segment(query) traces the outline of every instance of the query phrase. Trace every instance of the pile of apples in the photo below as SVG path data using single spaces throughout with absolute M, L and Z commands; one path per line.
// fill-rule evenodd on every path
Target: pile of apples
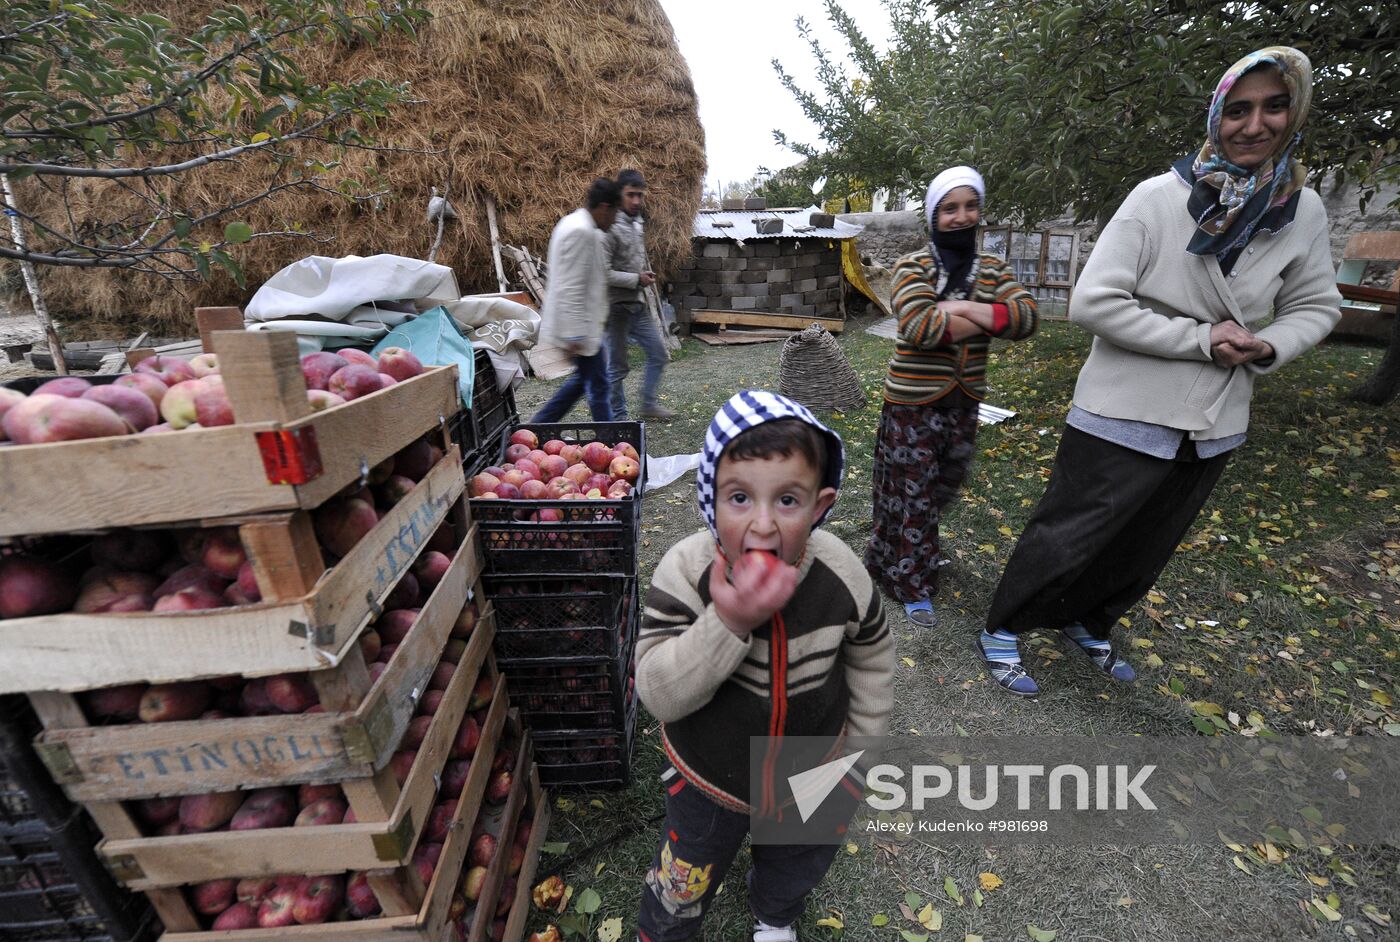
M 0 443 L 35 444 L 228 425 L 235 423 L 216 354 L 205 353 L 188 360 L 170 356 L 150 356 L 110 384 L 96 385 L 81 377 L 67 375 L 42 384 L 27 396 L 15 390 L 0 388 Z M 320 411 L 356 399 L 422 373 L 424 366 L 408 349 L 387 347 L 377 359 L 361 350 L 347 349 L 336 353 L 321 351 L 303 356 L 300 362 L 312 411 Z
M 341 921 L 373 919 L 381 915 L 382 908 L 372 889 L 367 870 L 316 876 L 286 875 L 266 878 L 224 879 L 197 884 L 189 888 L 190 903 L 197 913 L 209 920 L 209 928 L 215 931 L 256 928 L 273 928 Z M 458 807 L 457 797 L 443 797 L 434 805 L 411 861 L 425 886 L 431 882 Z M 495 837 L 478 831 L 467 851 L 469 868 L 452 903 L 452 921 L 458 922 L 481 887 L 486 871 L 475 862 L 483 858 L 488 864 L 496 853 Z M 504 774 L 505 792 L 488 787 L 486 801 L 500 806 L 508 796 L 519 743 L 506 743 L 492 756 L 493 784 Z M 316 799 L 301 812 L 302 817 L 320 801 L 334 806 L 311 824 L 354 823 L 354 813 L 347 811 L 342 797 Z M 521 841 L 508 860 L 508 873 L 515 874 L 523 863 L 525 845 Z M 465 776 L 458 783 L 444 776 L 440 796 L 460 795 Z M 333 789 L 339 794 L 339 786 L 301 786 L 301 794 Z M 296 793 L 289 789 L 266 789 L 251 793 L 249 800 L 263 792 Z M 280 808 L 289 800 L 280 795 L 275 800 Z
M 635 447 L 626 441 L 610 446 L 597 440 L 581 445 L 553 439 L 541 444 L 537 434 L 525 427 L 512 432 L 503 465 L 487 467 L 469 481 L 469 492 L 472 498 L 546 500 L 601 498 L 620 499 L 632 495 L 640 472 L 640 457 Z M 540 520 L 561 520 L 562 516 L 558 510 L 545 509 L 537 513 Z
M 234 526 L 161 530 L 116 529 L 93 538 L 85 553 L 60 561 L 20 555 L 0 557 L 0 620 L 72 611 L 85 614 L 136 612 L 184 612 L 254 604 L 262 600 L 253 565 Z M 356 484 L 313 511 L 314 529 L 329 566 L 350 551 L 442 458 L 442 451 L 422 438 L 370 470 L 367 487 Z M 443 577 L 455 547 L 451 530 L 445 527 L 436 532 L 410 573 L 405 574 L 386 604 L 398 608 L 421 604 L 420 597 Z

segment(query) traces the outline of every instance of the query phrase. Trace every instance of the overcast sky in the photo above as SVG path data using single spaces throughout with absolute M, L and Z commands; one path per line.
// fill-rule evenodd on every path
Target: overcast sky
M 798 162 L 799 156 L 774 142 L 772 132 L 777 127 L 797 141 L 817 143 L 817 130 L 805 117 L 792 94 L 782 86 L 770 60 L 777 58 L 804 89 L 816 90 L 815 61 L 808 46 L 799 36 L 794 21 L 801 15 L 816 29 L 826 48 L 845 54 L 845 43 L 838 40 L 819 0 L 661 0 L 691 71 L 699 101 L 699 115 L 705 131 L 708 166 L 706 186 L 714 189 L 719 181 L 745 181 L 763 165 L 774 171 Z M 842 0 L 842 5 L 877 49 L 889 42 L 888 15 L 879 0 Z

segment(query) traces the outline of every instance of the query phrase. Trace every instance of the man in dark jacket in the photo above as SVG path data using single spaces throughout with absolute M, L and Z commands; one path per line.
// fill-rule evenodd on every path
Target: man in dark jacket
M 608 352 L 608 375 L 613 421 L 628 419 L 623 383 L 629 371 L 628 338 L 640 345 L 647 356 L 642 389 L 642 418 L 671 419 L 675 413 L 659 403 L 657 396 L 667 354 L 656 324 L 643 300 L 643 290 L 655 284 L 655 275 L 649 268 L 644 241 L 643 216 L 646 184 L 641 171 L 625 168 L 616 178 L 621 190 L 621 210 L 608 233 L 609 273 L 609 313 L 606 328 Z

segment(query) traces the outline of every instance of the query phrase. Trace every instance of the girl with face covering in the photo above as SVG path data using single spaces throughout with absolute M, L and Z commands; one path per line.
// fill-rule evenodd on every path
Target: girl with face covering
M 1325 338 L 1341 315 L 1324 209 L 1317 193 L 1303 186 L 1307 171 L 1294 159 L 1311 98 L 1311 65 L 1301 51 L 1276 45 L 1251 53 L 1225 71 L 1208 106 L 1204 146 L 1135 188 L 1100 235 L 1074 291 L 1069 318 L 1095 336 L 1081 373 L 1048 486 L 1008 561 L 975 648 L 996 681 L 1014 695 L 1035 696 L 1040 688 L 1022 666 L 1017 637 L 1034 628 L 1060 629 L 1067 644 L 1112 678 L 1130 682 L 1136 675 L 1111 644 L 1110 629 L 1151 588 L 1208 497 L 1234 450 L 1246 440 L 1254 380 L 1280 368 Z
M 976 435 L 978 404 L 985 395 L 985 366 L 991 336 L 1020 341 L 1033 334 L 1037 324 L 1036 302 L 1014 278 L 1005 260 L 977 252 L 977 232 L 985 190 L 981 175 L 971 167 L 959 166 L 941 172 L 930 184 L 925 204 L 931 236 L 930 247 L 900 258 L 893 270 L 892 305 L 898 324 L 898 339 L 888 371 L 874 459 L 872 536 L 865 555 L 865 567 L 885 592 L 904 605 L 908 620 L 921 628 L 937 624 L 932 602 L 940 563 L 939 522 L 942 510 L 956 494 L 971 464 Z

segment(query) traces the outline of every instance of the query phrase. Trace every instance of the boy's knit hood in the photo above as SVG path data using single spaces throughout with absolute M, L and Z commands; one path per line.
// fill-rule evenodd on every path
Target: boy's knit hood
M 743 432 L 768 421 L 796 418 L 812 426 L 825 437 L 827 444 L 826 466 L 821 477 L 821 486 L 839 490 L 844 468 L 844 447 L 840 437 L 824 425 L 803 405 L 783 395 L 761 390 L 745 390 L 736 394 L 717 412 L 708 429 L 697 474 L 697 499 L 701 513 L 713 536 L 718 539 L 715 517 L 715 489 L 717 466 L 724 449 Z M 829 508 L 813 527 L 820 525 L 830 513 Z

